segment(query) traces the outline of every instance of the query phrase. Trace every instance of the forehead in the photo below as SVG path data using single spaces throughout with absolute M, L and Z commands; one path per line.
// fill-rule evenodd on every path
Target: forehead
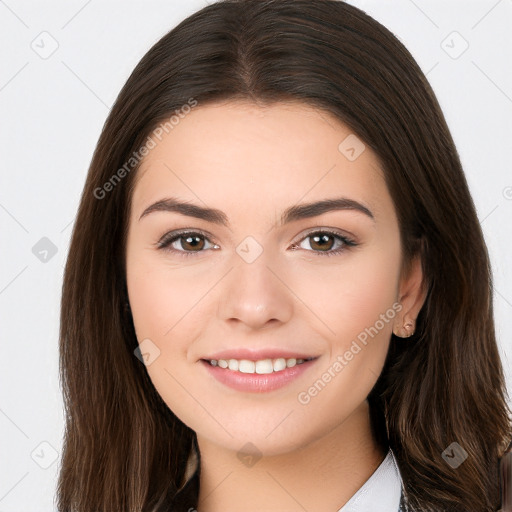
M 196 106 L 159 140 L 154 138 L 156 145 L 143 160 L 137 173 L 132 202 L 134 216 L 150 203 L 171 195 L 221 208 L 225 205 L 243 206 L 245 214 L 250 215 L 261 211 L 267 205 L 274 209 L 284 202 L 287 206 L 294 203 L 343 195 L 373 206 L 377 213 L 392 207 L 377 157 L 350 129 L 331 114 L 302 103 L 280 103 L 269 106 L 260 106 L 250 103 L 231 102 Z

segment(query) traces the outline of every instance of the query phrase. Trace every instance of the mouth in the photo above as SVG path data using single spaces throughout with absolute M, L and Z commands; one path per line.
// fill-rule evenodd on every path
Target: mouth
M 237 391 L 257 393 L 269 392 L 284 387 L 308 372 L 308 368 L 313 367 L 320 356 L 303 358 L 286 358 L 282 357 L 253 360 L 249 359 L 200 359 L 199 361 L 211 377 L 221 384 Z

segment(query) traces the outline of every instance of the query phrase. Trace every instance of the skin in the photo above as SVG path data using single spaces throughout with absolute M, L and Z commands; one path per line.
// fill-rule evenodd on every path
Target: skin
M 382 370 L 393 329 L 399 334 L 405 322 L 415 320 L 424 301 L 420 260 L 416 259 L 407 275 L 403 274 L 398 220 L 376 156 L 368 147 L 352 162 L 337 147 L 352 131 L 331 115 L 300 103 L 281 103 L 265 107 L 250 103 L 227 102 L 196 107 L 147 154 L 138 173 L 132 198 L 126 253 L 128 293 L 138 342 L 150 338 L 161 354 L 146 368 L 158 392 L 177 416 L 196 432 L 201 453 L 201 478 L 198 511 L 338 511 L 362 485 L 383 461 L 385 453 L 371 434 L 367 397 Z M 283 388 L 267 393 L 236 392 L 211 377 L 199 359 L 220 350 L 239 347 L 284 347 L 320 357 L 303 375 Z M 366 328 L 371 326 L 397 302 L 403 307 L 379 331 L 307 405 L 298 401 L 298 394 L 308 390 Z M 288 206 L 343 196 L 358 201 L 370 209 L 375 219 L 355 210 L 338 210 L 279 226 L 280 215 Z M 170 196 L 224 211 L 229 221 L 229 228 L 170 211 L 156 211 L 139 218 L 148 205 Z M 207 232 L 198 250 L 180 238 L 172 244 L 175 253 L 155 246 L 164 234 L 180 229 Z M 325 255 L 343 244 L 335 237 L 319 248 L 311 236 L 322 228 L 334 229 L 352 237 L 358 245 L 333 256 Z M 248 264 L 235 249 L 249 235 L 264 249 L 258 258 Z M 236 455 L 250 441 L 262 457 L 252 466 L 244 465 Z

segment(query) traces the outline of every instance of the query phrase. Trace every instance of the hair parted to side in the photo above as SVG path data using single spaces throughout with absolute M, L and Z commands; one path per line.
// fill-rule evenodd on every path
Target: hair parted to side
M 175 416 L 156 391 L 143 364 L 133 354 L 138 344 L 126 300 L 125 247 L 131 198 L 137 166 L 99 199 L 98 191 L 144 142 L 155 127 L 193 98 L 199 106 L 219 101 L 248 100 L 262 105 L 296 100 L 329 112 L 345 124 L 378 155 L 399 221 L 405 267 L 419 251 L 428 292 L 413 337 L 404 342 L 393 335 L 385 367 L 369 398 L 375 436 L 392 447 L 399 464 L 410 509 L 426 511 L 495 511 L 500 507 L 498 463 L 510 440 L 511 422 L 503 371 L 495 338 L 490 263 L 481 228 L 452 137 L 431 87 L 411 55 L 391 32 L 359 9 L 338 0 L 221 0 L 191 15 L 158 41 L 140 61 L 123 87 L 105 123 L 90 166 L 74 226 L 63 282 L 60 333 L 60 369 L 66 416 L 65 434 L 57 496 L 59 512 L 165 511 L 169 506 L 182 478 L 195 433 Z M 456 470 L 446 463 L 441 453 L 455 441 L 469 454 Z

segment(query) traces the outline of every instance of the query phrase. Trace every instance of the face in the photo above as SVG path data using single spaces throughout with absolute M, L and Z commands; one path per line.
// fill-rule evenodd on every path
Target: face
M 148 353 L 147 370 L 156 388 L 171 410 L 199 436 L 235 451 L 250 440 L 265 455 L 283 453 L 321 438 L 360 410 L 383 368 L 393 326 L 399 316 L 402 287 L 400 237 L 396 214 L 375 154 L 334 117 L 299 103 L 261 107 L 246 103 L 224 103 L 193 108 L 146 156 L 138 172 L 132 198 L 126 253 L 128 294 L 137 337 L 143 353 Z M 198 207 L 178 208 L 162 201 L 170 199 Z M 293 366 L 293 358 L 300 359 L 315 358 Z M 330 209 L 326 200 L 341 200 Z M 207 215 L 199 209 L 215 210 Z M 320 202 L 318 206 L 299 207 Z

